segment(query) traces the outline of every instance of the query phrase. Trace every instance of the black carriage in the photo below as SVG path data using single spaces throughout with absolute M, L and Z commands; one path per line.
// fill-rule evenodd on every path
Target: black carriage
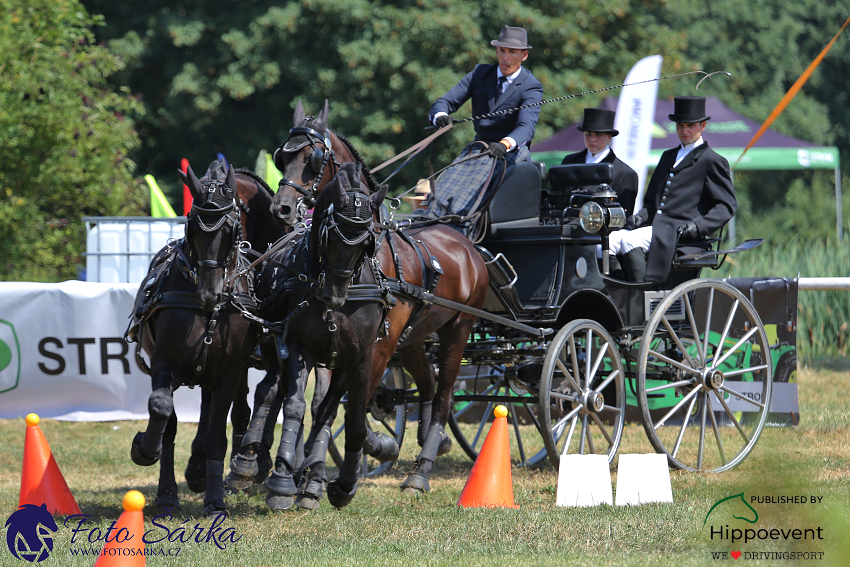
M 465 360 L 455 386 L 450 427 L 460 447 L 473 459 L 484 440 L 496 403 L 508 406 L 515 464 L 525 466 L 548 460 L 557 468 L 561 454 L 605 454 L 611 463 L 617 452 L 626 422 L 641 422 L 655 451 L 666 454 L 672 467 L 688 470 L 723 472 L 741 463 L 754 447 L 768 418 L 776 360 L 794 349 L 797 311 L 793 302 L 773 311 L 770 338 L 750 296 L 726 280 L 700 278 L 704 269 L 717 269 L 728 255 L 755 248 L 762 240 L 745 241 L 732 250 L 722 250 L 720 238 L 678 244 L 669 278 L 665 283 L 629 282 L 607 276 L 607 234 L 623 225 L 624 215 L 610 186 L 611 164 L 556 166 L 547 171 L 541 163 L 520 163 L 510 169 L 488 207 L 482 240 L 478 247 L 488 266 L 491 290 L 464 354 Z M 389 366 L 384 381 L 370 404 L 374 427 L 382 427 L 402 442 L 409 403 L 416 398 L 399 364 Z M 364 473 L 379 474 L 392 464 L 380 464 L 364 459 Z

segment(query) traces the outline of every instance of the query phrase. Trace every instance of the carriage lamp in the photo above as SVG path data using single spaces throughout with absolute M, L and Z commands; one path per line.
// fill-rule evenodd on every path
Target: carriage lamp
M 614 202 L 615 206 L 605 206 L 595 200 L 586 202 L 582 207 L 579 214 L 580 224 L 583 230 L 589 233 L 596 233 L 603 229 L 609 230 L 623 227 L 626 219 L 624 209 Z

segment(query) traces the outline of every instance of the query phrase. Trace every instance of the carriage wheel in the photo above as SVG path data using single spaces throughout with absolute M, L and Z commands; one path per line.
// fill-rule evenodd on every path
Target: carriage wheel
M 504 405 L 508 408 L 509 438 L 513 466 L 532 466 L 546 458 L 546 448 L 542 444 L 539 432 L 541 428 L 537 410 L 536 399 L 523 388 L 520 382 L 507 378 L 503 367 L 496 365 L 462 366 L 455 384 L 451 412 L 448 418 L 448 424 L 459 446 L 474 462 L 484 442 L 493 420 L 493 411 L 497 405 Z
M 626 397 L 623 367 L 616 342 L 599 323 L 587 319 L 572 321 L 560 330 L 550 344 L 544 364 L 540 387 L 539 404 L 544 426 L 542 435 L 551 463 L 558 469 L 561 455 L 574 454 L 597 454 L 606 455 L 610 464 L 613 460 L 622 438 L 625 411 Z
M 638 358 L 638 401 L 649 440 L 658 452 L 666 454 L 671 466 L 691 471 L 721 472 L 737 466 L 753 449 L 761 433 L 769 410 L 772 387 L 771 355 L 764 327 L 756 310 L 741 292 L 721 280 L 697 279 L 678 286 L 658 304 L 645 329 Z
M 388 367 L 379 385 L 368 406 L 369 414 L 369 425 L 373 431 L 388 434 L 393 437 L 400 449 L 404 438 L 407 416 L 407 406 L 403 399 L 406 386 L 406 382 L 409 378 L 401 367 Z M 393 462 L 381 463 L 364 453 L 361 463 L 361 477 L 372 477 L 382 475 L 392 467 Z M 343 415 L 338 415 L 337 422 L 341 422 L 337 429 L 332 430 L 332 436 L 328 451 L 335 465 L 339 468 L 343 461 L 343 456 L 336 444 L 336 440 L 345 430 Z M 344 410 L 347 406 L 347 395 L 341 400 Z

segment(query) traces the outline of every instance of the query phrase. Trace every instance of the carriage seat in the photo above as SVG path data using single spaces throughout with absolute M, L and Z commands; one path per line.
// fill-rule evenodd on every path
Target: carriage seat
M 545 177 L 545 164 L 541 162 L 519 162 L 508 168 L 504 178 L 489 204 L 488 209 L 490 224 L 490 235 L 495 237 L 500 229 L 539 226 L 540 200 L 542 181 Z

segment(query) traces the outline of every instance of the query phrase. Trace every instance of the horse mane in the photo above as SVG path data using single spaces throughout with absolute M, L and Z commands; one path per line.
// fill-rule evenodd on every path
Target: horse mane
M 246 175 L 258 183 L 267 193 L 270 198 L 274 198 L 274 194 L 272 190 L 265 180 L 255 172 L 249 169 L 245 168 L 235 168 L 234 173 Z
M 378 190 L 379 185 L 374 178 L 370 169 L 358 151 L 349 140 L 333 130 L 332 131 L 343 144 L 349 149 L 356 159 L 362 166 L 362 172 L 365 172 L 370 192 L 373 193 Z

